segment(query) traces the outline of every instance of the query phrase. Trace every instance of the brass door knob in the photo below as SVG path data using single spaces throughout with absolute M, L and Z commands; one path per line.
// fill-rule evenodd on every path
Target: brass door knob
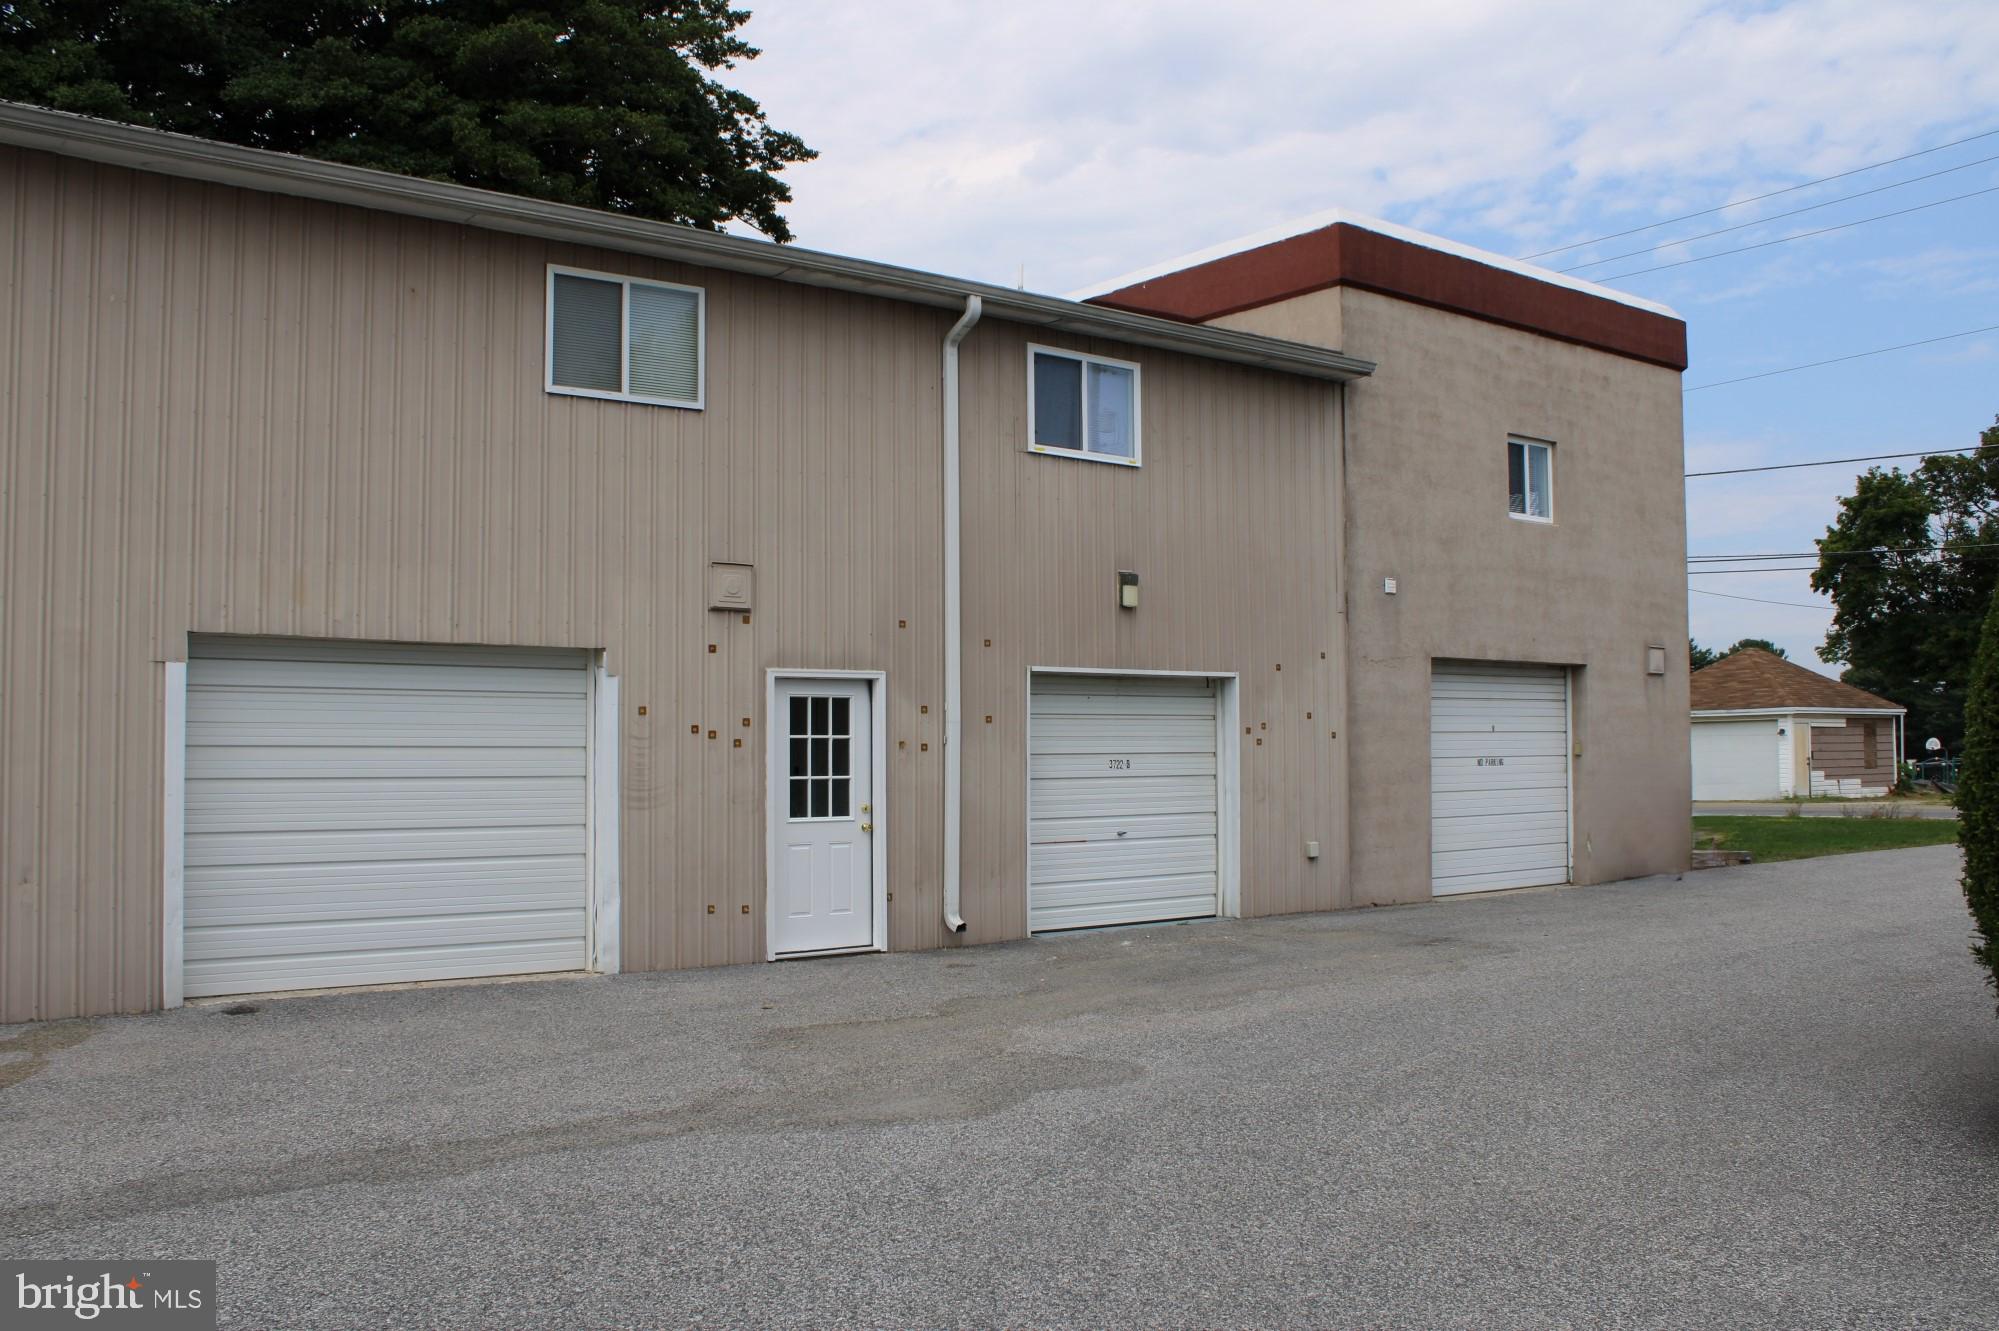
M 870 822 L 864 822 L 860 824 L 860 831 L 864 833 L 871 833 L 873 830 L 873 824 Z

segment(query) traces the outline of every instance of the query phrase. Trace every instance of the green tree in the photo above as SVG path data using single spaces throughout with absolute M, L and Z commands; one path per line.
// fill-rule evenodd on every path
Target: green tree
M 1966 708 L 1966 734 L 1959 767 L 1959 783 L 1955 795 L 1959 816 L 1959 842 L 1963 852 L 1962 886 L 1975 926 L 1973 954 L 1988 972 L 1988 981 L 1999 992 L 1999 595 L 1995 595 L 1985 618 Z
M 1845 662 L 1843 679 L 1909 708 L 1907 733 L 1913 745 L 1934 734 L 1955 753 L 1963 739 L 1965 702 L 1984 617 L 1999 574 L 1999 533 L 1999 422 L 1982 433 L 1979 454 L 1929 457 L 1910 473 L 1874 468 L 1859 477 L 1853 494 L 1841 500 L 1839 517 L 1819 542 L 1820 558 L 1811 586 L 1834 600 L 1835 618 L 1818 655 L 1829 663 Z
M 772 129 L 757 102 L 710 76 L 759 53 L 735 34 L 750 15 L 719 0 L 540 0 L 527 4 L 468 0 L 0 0 L 0 97 L 263 148 L 713 229 L 738 218 L 777 241 L 791 238 L 778 207 L 792 197 L 776 173 L 816 154 L 794 135 Z
M 1690 637 L 1690 668 L 1696 670 L 1750 648 L 1761 649 L 1781 658 L 1787 658 L 1786 651 L 1769 640 L 1760 638 L 1742 638 L 1731 646 L 1719 652 L 1701 646 Z

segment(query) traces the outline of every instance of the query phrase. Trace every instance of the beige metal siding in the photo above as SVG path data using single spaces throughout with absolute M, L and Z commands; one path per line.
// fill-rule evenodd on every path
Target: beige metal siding
M 763 956 L 763 670 L 774 666 L 887 671 L 892 947 L 941 946 L 940 345 L 949 312 L 0 149 L 0 589 L 0 1021 L 149 1008 L 160 1000 L 163 660 L 184 660 L 189 632 L 604 649 L 623 684 L 623 962 L 631 970 L 749 961 Z M 1331 386 L 1114 344 L 1090 347 L 1145 364 L 1146 467 L 1136 472 L 1025 454 L 1025 329 L 988 321 L 966 345 L 966 907 L 973 942 L 1025 933 L 1025 686 L 1031 663 L 1243 672 L 1245 908 L 1256 914 L 1340 903 L 1343 792 L 1329 730 L 1339 728 Z M 708 409 L 696 412 L 548 395 L 542 390 L 545 265 L 551 262 L 701 285 L 708 291 Z M 752 622 L 704 608 L 711 559 L 757 566 Z M 1145 607 L 1121 618 L 1111 605 L 1116 568 L 1143 573 Z M 1329 846 L 1316 865 L 1302 859 L 1306 836 Z
M 762 669 L 773 665 L 886 668 L 896 735 L 911 739 L 891 778 L 910 796 L 891 823 L 891 861 L 910 874 L 938 858 L 940 635 L 937 349 L 948 315 L 895 303 L 104 168 L 32 153 L 0 151 L 0 231 L 5 231 L 4 454 L 4 795 L 5 938 L 0 940 L 0 1020 L 149 1007 L 158 1001 L 162 659 L 184 659 L 189 631 L 607 648 L 625 698 L 624 957 L 628 969 L 714 964 L 760 957 Z M 553 261 L 702 284 L 709 290 L 710 404 L 700 413 L 553 396 L 542 392 L 543 265 Z M 753 622 L 704 609 L 710 559 L 758 564 Z M 936 904 L 909 890 L 894 902 L 891 933 L 901 947 L 940 943 Z
M 964 892 L 969 942 L 1021 936 L 1026 932 L 1027 673 L 1036 667 L 1235 673 L 1240 683 L 1242 912 L 1254 916 L 1347 905 L 1342 722 L 1342 644 L 1339 636 L 1337 391 L 1322 384 L 1113 344 L 1048 338 L 1012 324 L 983 324 L 965 348 L 965 767 Z M 1031 340 L 1140 362 L 1144 466 L 1134 468 L 1027 452 L 1027 345 Z M 1126 613 L 1115 605 L 1118 570 L 1140 574 L 1140 609 Z M 1303 855 L 1306 839 L 1320 840 L 1326 853 L 1315 862 Z

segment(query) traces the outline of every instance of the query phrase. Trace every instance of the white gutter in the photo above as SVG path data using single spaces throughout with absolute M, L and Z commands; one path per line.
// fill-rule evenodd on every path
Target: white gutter
M 962 656 L 961 501 L 960 452 L 959 346 L 983 314 L 982 296 L 967 295 L 963 312 L 947 333 L 943 346 L 943 433 L 945 669 L 944 702 L 944 918 L 949 933 L 963 933 L 967 925 L 961 914 Z

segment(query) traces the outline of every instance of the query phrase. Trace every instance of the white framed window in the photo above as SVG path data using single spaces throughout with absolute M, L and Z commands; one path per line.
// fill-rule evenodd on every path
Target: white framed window
M 1552 522 L 1552 461 L 1553 447 L 1550 443 L 1515 438 L 1508 441 L 1509 515 L 1523 521 Z
M 1134 363 L 1030 344 L 1028 351 L 1029 451 L 1131 466 L 1140 466 L 1140 419 L 1139 366 Z
M 546 392 L 700 410 L 705 387 L 705 292 L 700 288 L 549 265 L 547 299 Z

